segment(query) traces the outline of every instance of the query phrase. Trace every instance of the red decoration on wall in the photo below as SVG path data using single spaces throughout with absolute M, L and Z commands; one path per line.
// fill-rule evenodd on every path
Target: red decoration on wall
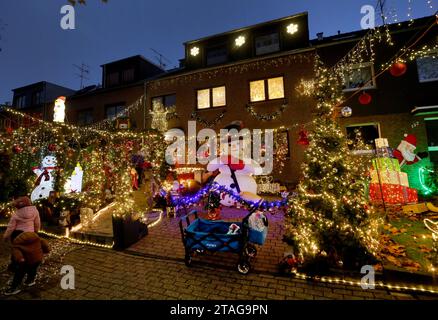
M 10 136 L 13 132 L 13 128 L 9 126 L 9 127 L 6 128 L 6 131 Z
M 363 92 L 359 97 L 358 99 L 360 104 L 365 105 L 366 105 L 370 104 L 372 100 L 372 96 L 369 94 L 365 92 Z
M 405 63 L 401 62 L 395 62 L 390 68 L 389 70 L 392 76 L 397 77 L 399 77 L 405 74 L 407 70 L 407 66 Z
M 306 130 L 302 130 L 298 132 L 299 136 L 299 139 L 297 140 L 297 144 L 304 146 L 308 146 L 310 143 L 309 139 L 308 138 L 308 132 Z
M 16 154 L 18 154 L 22 152 L 23 150 L 20 146 L 16 145 L 14 145 L 12 149 L 12 151 Z
M 57 147 L 57 145 L 55 144 L 49 144 L 48 146 L 48 150 L 54 152 L 52 151 L 56 151 Z

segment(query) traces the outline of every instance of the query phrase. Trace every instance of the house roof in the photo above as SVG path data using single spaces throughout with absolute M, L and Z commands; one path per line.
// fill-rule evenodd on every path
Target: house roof
M 185 45 L 197 42 L 206 40 L 220 36 L 222 36 L 238 32 L 241 32 L 247 30 L 264 26 L 274 23 L 279 22 L 293 18 L 305 15 L 308 15 L 308 12 L 303 12 L 301 13 L 295 14 L 280 18 L 248 26 L 236 29 L 204 37 L 193 40 L 187 41 L 183 43 Z

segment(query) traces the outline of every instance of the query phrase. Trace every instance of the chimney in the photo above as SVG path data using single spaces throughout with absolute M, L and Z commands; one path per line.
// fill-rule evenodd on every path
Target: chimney
M 318 41 L 322 41 L 324 37 L 324 33 L 322 32 L 318 33 L 317 34 Z

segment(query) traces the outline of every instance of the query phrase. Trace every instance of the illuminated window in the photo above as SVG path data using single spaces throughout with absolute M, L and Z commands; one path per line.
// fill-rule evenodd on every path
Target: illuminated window
M 216 87 L 212 88 L 197 90 L 197 109 L 207 109 L 213 107 L 221 107 L 226 106 L 226 91 L 225 86 Z
M 263 101 L 266 99 L 265 92 L 265 80 L 260 80 L 258 81 L 254 81 L 250 82 L 250 92 L 251 102 Z
M 284 92 L 284 84 L 283 77 L 276 77 L 274 78 L 264 79 L 250 82 L 250 101 L 255 102 L 269 100 L 281 99 L 285 97 Z
M 284 98 L 284 92 L 283 77 L 276 77 L 278 78 L 274 78 L 268 79 L 268 95 L 269 99 L 277 99 Z
M 434 81 L 438 81 L 438 60 L 437 56 L 438 54 L 438 50 L 437 50 L 430 55 L 416 59 L 417 65 L 419 82 L 421 83 Z
M 212 89 L 212 93 L 213 107 L 218 107 L 227 105 L 226 104 L 226 97 L 225 86 L 221 86 L 223 87 L 217 87 Z
M 374 68 L 372 63 L 361 63 L 363 64 L 353 65 L 350 71 L 345 73 L 344 78 L 344 82 L 343 91 L 353 91 L 361 89 L 370 89 L 376 87 L 374 76 Z

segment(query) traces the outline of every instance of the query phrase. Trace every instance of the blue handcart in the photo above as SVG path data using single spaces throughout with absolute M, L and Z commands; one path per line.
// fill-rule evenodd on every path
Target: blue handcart
M 254 209 L 240 222 L 212 221 L 199 218 L 197 211 L 192 211 L 188 214 L 180 219 L 179 224 L 183 242 L 185 249 L 185 262 L 187 266 L 191 266 L 193 256 L 198 253 L 211 252 L 230 252 L 239 254 L 237 269 L 241 274 L 248 274 L 251 269 L 251 259 L 257 255 L 257 248 L 254 244 L 263 245 L 266 239 L 268 227 L 268 221 L 265 216 L 265 227 L 263 231 L 251 229 L 248 222 L 250 217 L 256 209 Z M 240 226 L 240 232 L 236 234 L 227 234 L 232 223 Z M 189 219 L 194 216 L 194 221 Z

